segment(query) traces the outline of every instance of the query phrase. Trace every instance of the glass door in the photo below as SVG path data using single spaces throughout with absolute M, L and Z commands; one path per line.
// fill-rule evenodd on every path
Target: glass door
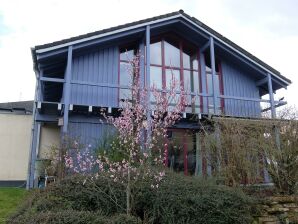
M 195 135 L 192 131 L 180 130 L 176 130 L 170 130 L 168 133 L 167 155 L 167 159 L 166 164 L 169 168 L 177 172 L 182 172 L 186 175 L 192 175 L 195 173 L 196 165 L 196 140 Z

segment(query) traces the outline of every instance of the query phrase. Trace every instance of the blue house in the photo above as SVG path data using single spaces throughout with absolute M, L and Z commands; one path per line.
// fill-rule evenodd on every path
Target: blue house
M 188 120 L 190 116 L 195 114 L 199 120 L 209 116 L 224 116 L 247 118 L 261 118 L 263 111 L 270 111 L 273 119 L 276 115 L 275 109 L 287 102 L 274 100 L 274 94 L 276 90 L 287 87 L 292 82 L 270 66 L 203 23 L 180 10 L 175 12 L 118 26 L 38 46 L 31 49 L 36 79 L 34 118 L 28 179 L 28 187 L 34 187 L 34 178 L 35 162 L 42 154 L 41 145 L 47 142 L 46 134 L 60 138 L 65 135 L 80 138 L 83 143 L 94 144 L 103 134 L 109 126 L 100 122 L 99 117 L 101 108 L 106 108 L 112 114 L 118 110 L 128 84 L 128 75 L 125 68 L 128 64 L 127 55 L 131 56 L 141 51 L 140 71 L 141 77 L 145 81 L 145 85 L 150 86 L 153 82 L 160 89 L 166 88 L 169 78 L 170 70 L 191 92 L 191 96 L 197 96 L 197 100 L 186 110 L 186 116 L 181 123 L 171 130 L 171 138 L 181 143 L 182 153 L 174 165 L 176 169 L 190 174 L 204 172 L 200 164 L 196 164 L 194 158 L 200 156 L 197 146 L 199 140 L 195 134 L 199 128 L 195 123 Z M 269 94 L 269 100 L 262 99 L 265 94 Z M 183 135 L 189 131 L 191 135 Z

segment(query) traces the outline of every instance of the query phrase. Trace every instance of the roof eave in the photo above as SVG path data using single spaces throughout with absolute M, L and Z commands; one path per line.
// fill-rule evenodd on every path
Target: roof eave
M 203 27 L 201 25 L 207 26 L 196 19 L 188 15 L 182 11 L 179 11 L 172 15 L 164 18 L 153 20 L 134 25 L 129 26 L 96 35 L 84 38 L 71 41 L 53 46 L 42 48 L 37 49 L 35 48 L 31 48 L 34 65 L 34 70 L 36 71 L 39 69 L 36 65 L 37 59 L 36 54 L 39 54 L 55 50 L 84 42 L 96 39 L 115 34 L 127 31 L 141 27 L 149 25 L 155 24 L 177 18 L 182 18 L 215 39 L 217 41 L 231 49 L 235 52 L 240 55 L 247 60 L 251 62 L 261 68 L 266 72 L 269 73 L 279 80 L 283 82 L 287 86 L 291 84 L 291 80 L 284 77 L 279 77 L 282 75 L 278 71 L 276 72 L 269 69 L 262 65 L 252 58 L 246 55 L 216 35 L 223 36 L 218 33 L 214 31 L 217 35 L 214 34 Z

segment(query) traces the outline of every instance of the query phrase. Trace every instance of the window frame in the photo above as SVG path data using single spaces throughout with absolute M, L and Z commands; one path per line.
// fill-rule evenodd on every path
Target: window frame
M 152 63 L 150 61 L 150 68 L 151 66 L 156 67 L 158 67 L 162 69 L 162 89 L 165 90 L 167 81 L 166 78 L 166 70 L 170 69 L 179 71 L 180 77 L 180 86 L 183 90 L 184 88 L 184 70 L 191 72 L 189 73 L 197 74 L 199 83 L 198 84 L 198 92 L 202 94 L 202 76 L 201 67 L 200 52 L 200 48 L 190 43 L 189 43 L 179 36 L 175 34 L 176 35 L 172 35 L 166 34 L 156 38 L 152 38 L 150 42 L 150 45 L 158 42 L 161 42 L 161 65 Z M 179 43 L 179 49 L 180 65 L 179 67 L 166 65 L 165 60 L 165 44 L 166 40 L 168 37 L 172 38 Z M 196 59 L 198 64 L 198 68 L 197 69 L 184 67 L 183 58 L 183 53 L 186 53 L 186 51 L 182 51 L 189 46 L 190 46 L 191 50 L 192 48 L 196 54 Z M 199 95 L 199 107 L 198 107 L 201 112 L 203 111 L 203 97 Z M 193 92 L 190 88 L 189 92 Z M 189 106 L 193 107 L 193 103 Z M 146 61 L 145 59 L 145 65 L 146 63 L 147 59 Z M 189 85 L 194 85 L 193 83 Z M 193 91 L 196 93 L 197 93 L 197 91 Z M 193 96 L 190 97 L 193 98 Z

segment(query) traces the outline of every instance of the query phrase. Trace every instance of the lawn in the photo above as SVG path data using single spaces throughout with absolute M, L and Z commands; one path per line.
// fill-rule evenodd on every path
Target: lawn
M 0 187 L 0 224 L 5 223 L 5 220 L 8 215 L 16 209 L 16 208 L 26 195 L 26 190 L 22 188 L 17 188 L 9 187 L 11 188 L 5 187 L 5 188 Z

